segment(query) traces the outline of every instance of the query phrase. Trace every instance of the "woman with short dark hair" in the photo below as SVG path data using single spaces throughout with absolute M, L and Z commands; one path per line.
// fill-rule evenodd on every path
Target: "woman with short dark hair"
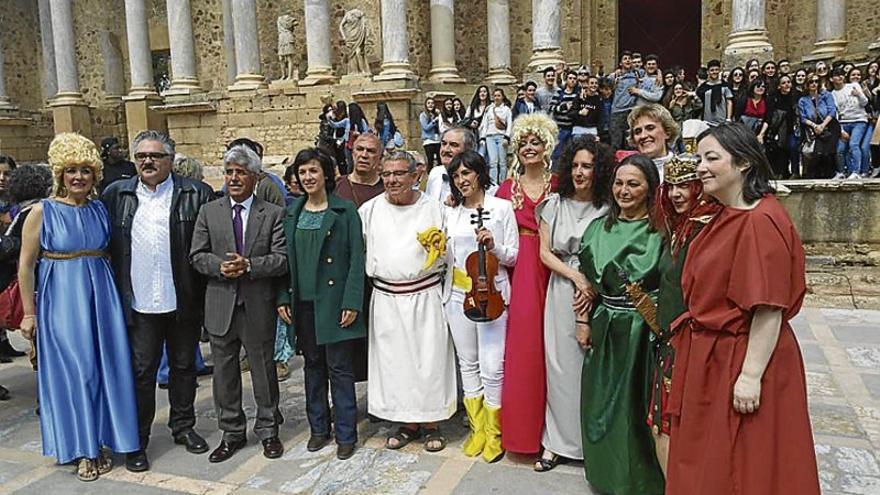
M 794 225 L 769 184 L 770 168 L 760 144 L 743 124 L 724 124 L 707 130 L 698 137 L 699 175 L 705 192 L 725 206 L 691 243 L 681 278 L 686 312 L 674 322 L 678 329 L 673 341 L 676 355 L 669 400 L 672 423 L 666 492 L 678 494 L 726 494 L 743 493 L 762 495 L 789 493 L 818 495 L 820 491 L 801 352 L 789 321 L 799 312 L 806 291 L 804 250 Z
M 475 321 L 466 314 L 464 306 L 473 285 L 480 282 L 468 276 L 467 262 L 480 245 L 498 259 L 498 270 L 492 282 L 506 305 L 510 299 L 510 282 L 508 271 L 516 263 L 519 247 L 518 228 L 510 201 L 487 194 L 487 190 L 492 184 L 486 162 L 477 152 L 469 150 L 456 156 L 448 167 L 454 206 L 446 208 L 446 229 L 452 246 L 453 284 L 449 299 L 444 305 L 460 368 L 463 399 L 471 430 L 463 445 L 463 451 L 467 456 L 474 457 L 481 454 L 485 462 L 495 462 L 505 453 L 501 446 L 502 430 L 498 415 L 501 407 L 505 345 L 507 330 L 508 313 L 506 309 L 494 320 Z M 481 228 L 477 230 L 475 218 L 479 211 L 485 215 Z
M 303 195 L 295 199 L 288 208 L 284 223 L 289 274 L 288 283 L 277 293 L 278 315 L 288 325 L 295 325 L 295 343 L 305 360 L 304 369 L 307 414 L 311 435 L 306 447 L 310 451 L 321 450 L 331 439 L 331 413 L 328 401 L 328 381 L 334 407 L 332 421 L 337 447 L 337 458 L 344 461 L 353 455 L 357 438 L 357 410 L 354 380 L 352 341 L 366 335 L 362 312 L 365 269 L 363 237 L 360 218 L 353 204 L 333 194 L 335 185 L 333 159 L 321 150 L 310 148 L 298 152 L 293 164 L 296 180 Z
M 14 169 L 7 182 L 7 196 L 15 213 L 9 226 L 0 237 L 0 291 L 13 290 L 18 291 L 18 285 L 15 281 L 22 238 L 22 227 L 33 205 L 49 195 L 52 185 L 52 175 L 47 165 L 24 165 Z M 7 330 L 16 330 L 21 322 L 11 313 L 2 316 L 1 326 L 5 324 L 7 328 L 0 328 L 0 362 L 10 362 L 11 358 L 24 356 L 26 354 L 13 348 L 7 336 Z

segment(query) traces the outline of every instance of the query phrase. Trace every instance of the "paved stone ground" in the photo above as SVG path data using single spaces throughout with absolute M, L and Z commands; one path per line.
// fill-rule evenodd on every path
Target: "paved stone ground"
M 40 454 L 39 424 L 33 413 L 36 379 L 24 360 L 0 366 L 0 382 L 12 390 L 13 400 L 0 403 L 0 493 L 41 494 L 83 493 L 142 494 L 266 494 L 270 493 L 353 494 L 516 494 L 574 494 L 593 493 L 583 479 L 580 464 L 563 465 L 546 475 L 532 472 L 530 457 L 510 456 L 492 466 L 464 457 L 459 450 L 465 431 L 458 416 L 444 427 L 451 445 L 440 454 L 427 454 L 418 442 L 396 452 L 381 448 L 390 425 L 362 420 L 359 425 L 361 445 L 351 461 L 337 461 L 332 446 L 311 454 L 304 447 L 309 433 L 305 419 L 301 359 L 296 358 L 292 378 L 282 384 L 282 408 L 286 421 L 280 433 L 287 450 L 282 460 L 265 460 L 255 438 L 229 461 L 218 465 L 207 463 L 207 454 L 195 456 L 174 445 L 163 424 L 168 420 L 164 391 L 149 452 L 153 467 L 147 474 L 132 474 L 120 466 L 93 484 L 80 483 L 74 478 L 72 466 L 58 466 Z M 880 311 L 808 308 L 793 322 L 806 360 L 813 426 L 824 494 L 880 494 Z M 198 394 L 198 429 L 214 447 L 220 441 L 211 399 L 210 378 L 201 378 Z M 245 396 L 248 416 L 254 417 L 247 376 Z M 360 405 L 364 407 L 364 389 L 359 387 Z

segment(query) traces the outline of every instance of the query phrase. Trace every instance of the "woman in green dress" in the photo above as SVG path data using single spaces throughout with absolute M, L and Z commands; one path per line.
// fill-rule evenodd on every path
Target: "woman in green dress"
M 578 312 L 576 338 L 586 350 L 582 372 L 581 413 L 584 462 L 587 479 L 599 492 L 618 495 L 663 494 L 664 479 L 656 458 L 650 430 L 646 422 L 650 378 L 654 365 L 651 349 L 652 331 L 645 318 L 653 319 L 651 311 L 659 282 L 659 263 L 662 239 L 655 227 L 651 213 L 659 183 L 658 170 L 649 158 L 639 154 L 629 156 L 617 166 L 612 184 L 613 201 L 608 214 L 593 221 L 583 235 L 580 256 L 580 268 L 593 288 L 592 310 Z

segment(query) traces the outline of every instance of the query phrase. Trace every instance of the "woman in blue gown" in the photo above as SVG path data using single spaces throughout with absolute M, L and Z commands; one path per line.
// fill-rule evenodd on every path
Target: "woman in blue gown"
M 110 226 L 106 209 L 100 201 L 93 200 L 102 175 L 102 163 L 94 143 L 76 133 L 62 133 L 51 142 L 48 155 L 54 178 L 53 197 L 34 206 L 24 225 L 19 274 L 24 313 L 21 329 L 25 337 L 36 335 L 38 349 L 38 382 L 43 455 L 56 457 L 59 465 L 78 460 L 77 477 L 83 481 L 93 481 L 113 467 L 101 450 L 105 446 L 118 453 L 135 452 L 139 447 L 136 406 L 128 340 L 122 307 L 106 255 Z

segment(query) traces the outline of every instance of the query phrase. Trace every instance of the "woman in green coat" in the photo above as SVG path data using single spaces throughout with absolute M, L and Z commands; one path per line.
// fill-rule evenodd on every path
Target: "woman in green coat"
M 321 450 L 330 440 L 331 418 L 328 397 L 328 382 L 334 405 L 334 428 L 338 459 L 343 460 L 352 457 L 357 439 L 356 420 L 357 412 L 351 340 L 364 337 L 366 330 L 364 319 L 361 315 L 365 275 L 363 234 L 360 219 L 353 203 L 331 194 L 335 185 L 333 159 L 323 151 L 311 148 L 298 152 L 293 165 L 297 182 L 304 194 L 289 206 L 283 223 L 286 238 L 289 269 L 289 283 L 279 293 L 277 301 L 279 316 L 289 325 L 293 324 L 297 349 L 303 354 L 307 414 L 311 435 L 307 445 L 309 451 Z
M 593 288 L 592 312 L 578 312 L 576 338 L 586 350 L 582 372 L 581 413 L 584 462 L 587 479 L 599 492 L 620 495 L 663 494 L 664 480 L 655 456 L 651 433 L 646 421 L 650 379 L 653 368 L 651 346 L 653 335 L 643 313 L 650 319 L 650 311 L 659 283 L 658 265 L 661 249 L 661 237 L 655 228 L 650 214 L 659 182 L 659 174 L 652 161 L 643 155 L 631 155 L 618 165 L 612 185 L 613 202 L 607 215 L 593 221 L 583 234 L 580 257 L 580 268 Z M 637 284 L 646 297 L 640 298 L 633 286 Z

